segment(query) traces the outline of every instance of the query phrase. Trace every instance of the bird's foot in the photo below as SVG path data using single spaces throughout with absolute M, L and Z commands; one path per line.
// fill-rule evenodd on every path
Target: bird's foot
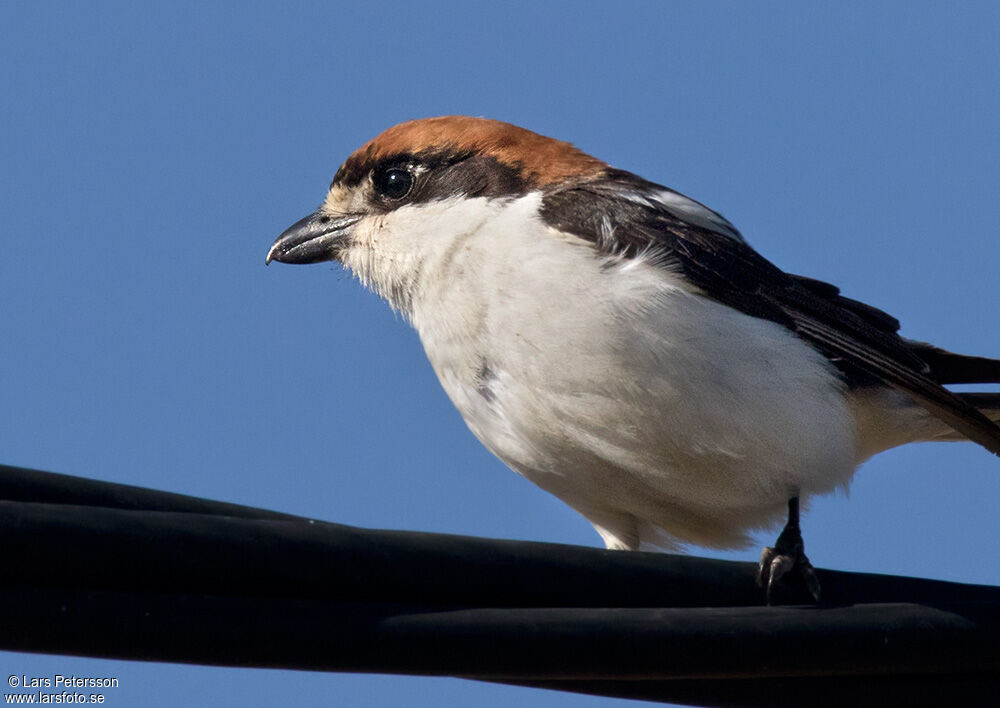
M 804 597 L 803 590 L 809 594 L 814 602 L 818 602 L 820 595 L 820 584 L 814 569 L 804 552 L 804 544 L 798 524 L 790 524 L 783 529 L 773 547 L 765 547 L 762 552 L 758 569 L 757 584 L 766 590 L 767 605 L 777 604 L 783 601 L 795 601 L 795 597 Z

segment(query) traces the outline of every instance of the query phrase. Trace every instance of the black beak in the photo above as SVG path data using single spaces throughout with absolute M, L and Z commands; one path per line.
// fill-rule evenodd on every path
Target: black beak
M 293 264 L 304 264 L 336 260 L 349 237 L 351 227 L 361 219 L 361 215 L 353 214 L 333 216 L 317 212 L 300 220 L 284 231 L 277 239 L 267 254 L 265 264 L 269 264 L 272 260 Z

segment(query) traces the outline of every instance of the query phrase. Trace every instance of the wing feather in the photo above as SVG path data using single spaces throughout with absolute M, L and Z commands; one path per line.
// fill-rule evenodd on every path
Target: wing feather
M 906 392 L 920 405 L 971 440 L 1000 456 L 1000 427 L 970 404 L 932 379 L 931 369 L 911 342 L 898 335 L 899 322 L 895 318 L 867 304 L 842 296 L 835 286 L 809 278 L 787 274 L 752 249 L 722 217 L 693 201 L 689 202 L 709 212 L 703 215 L 685 203 L 685 209 L 678 209 L 680 194 L 658 203 L 666 188 L 623 171 L 611 170 L 599 177 L 555 189 L 543 197 L 542 217 L 554 227 L 589 238 L 602 250 L 624 257 L 634 257 L 653 249 L 663 252 L 662 263 L 694 284 L 707 296 L 750 315 L 780 323 L 820 351 L 856 385 L 884 384 Z

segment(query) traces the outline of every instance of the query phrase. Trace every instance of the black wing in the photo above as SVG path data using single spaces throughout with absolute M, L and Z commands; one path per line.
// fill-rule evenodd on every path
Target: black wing
M 843 297 L 835 286 L 811 279 L 787 274 L 754 251 L 728 222 L 711 210 L 670 190 L 626 172 L 611 170 L 601 177 L 554 189 L 543 197 L 543 218 L 553 227 L 592 239 L 600 249 L 630 258 L 651 249 L 661 252 L 664 266 L 688 279 L 709 297 L 745 313 L 782 324 L 820 351 L 844 373 L 852 385 L 882 383 L 910 393 L 918 403 L 970 439 L 1000 456 L 1000 428 L 977 409 L 935 381 L 929 367 L 909 342 L 898 335 L 899 322 L 889 315 L 863 303 Z

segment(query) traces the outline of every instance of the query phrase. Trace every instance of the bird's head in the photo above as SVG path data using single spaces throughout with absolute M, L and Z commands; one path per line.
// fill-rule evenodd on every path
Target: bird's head
M 321 207 L 283 232 L 268 252 L 267 261 L 302 264 L 338 260 L 399 307 L 406 307 L 407 291 L 426 259 L 448 250 L 456 241 L 495 215 L 498 208 L 520 197 L 602 173 L 608 166 L 568 144 L 501 121 L 459 116 L 447 116 L 406 122 L 392 127 L 354 152 L 338 170 Z
M 569 144 L 496 120 L 458 116 L 446 116 L 405 122 L 389 129 L 354 152 L 337 171 L 322 206 L 278 236 L 266 259 L 299 264 L 338 260 L 401 311 L 410 312 L 416 295 L 463 271 L 454 262 L 457 251 L 477 248 L 482 258 L 474 266 L 481 278 L 490 267 L 524 267 L 543 258 L 545 247 L 558 262 L 576 252 L 566 244 L 589 246 L 596 260 L 663 256 L 678 233 L 711 233 L 742 242 L 739 232 L 721 215 L 678 192 L 612 167 Z

